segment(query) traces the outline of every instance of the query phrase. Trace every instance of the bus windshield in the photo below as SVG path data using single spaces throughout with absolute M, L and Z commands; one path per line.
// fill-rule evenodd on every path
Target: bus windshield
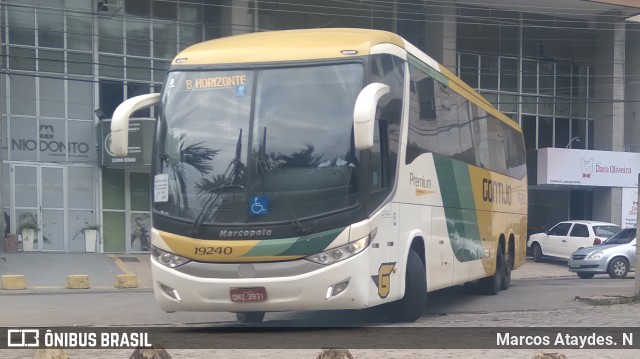
M 157 128 L 155 167 L 155 186 L 154 209 L 157 213 L 205 225 L 244 224 L 264 224 L 297 221 L 352 208 L 358 205 L 358 186 L 357 175 L 360 167 L 352 138 L 353 105 L 363 83 L 363 64 L 348 63 L 300 67 L 213 71 L 177 71 L 169 73 L 161 101 L 162 111 Z M 167 191 L 158 191 L 158 186 L 165 186 Z

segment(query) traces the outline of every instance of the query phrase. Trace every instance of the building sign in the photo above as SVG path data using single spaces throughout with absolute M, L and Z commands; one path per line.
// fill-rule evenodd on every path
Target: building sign
M 622 203 L 621 210 L 622 208 L 621 219 L 621 226 L 624 228 L 628 228 L 635 227 L 637 222 L 638 196 L 638 188 L 622 188 Z
M 151 157 L 155 120 L 151 119 L 130 119 L 129 126 L 128 155 L 123 157 L 115 156 L 111 151 L 111 120 L 105 120 L 101 122 L 101 166 L 120 167 L 151 165 Z
M 11 131 L 3 149 L 8 155 L 8 159 L 15 160 L 50 162 L 91 162 L 95 161 L 94 138 L 94 123 L 90 121 L 79 121 L 52 119 L 40 119 L 39 124 L 35 119 L 13 117 L 11 121 Z
M 545 148 L 537 151 L 538 163 L 537 183 L 542 184 L 584 186 L 629 187 L 637 188 L 638 184 L 638 174 L 640 170 L 640 153 L 604 151 L 582 150 L 555 148 Z

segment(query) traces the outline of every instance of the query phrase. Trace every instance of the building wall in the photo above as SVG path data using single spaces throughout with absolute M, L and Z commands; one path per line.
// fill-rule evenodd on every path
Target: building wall
M 629 101 L 625 102 L 624 125 L 624 140 L 625 146 L 628 151 L 640 152 L 640 80 L 640 65 L 640 23 L 627 23 L 627 32 L 625 48 L 625 96 Z
M 113 178 L 131 184 L 131 173 L 149 172 L 148 168 L 103 170 L 97 163 L 97 125 L 101 118 L 109 118 L 118 104 L 131 96 L 159 91 L 171 58 L 180 50 L 202 40 L 254 31 L 326 27 L 361 27 L 395 31 L 458 74 L 524 128 L 527 148 L 562 147 L 621 151 L 626 146 L 640 151 L 640 101 L 640 84 L 640 57 L 639 24 L 627 24 L 616 12 L 603 15 L 593 23 L 554 16 L 458 5 L 456 0 L 425 2 L 417 0 L 387 2 L 373 1 L 241 1 L 237 0 L 167 1 L 154 0 L 124 1 L 98 7 L 98 0 L 9 0 L 2 2 L 2 40 L 6 71 L 3 75 L 4 111 L 2 118 L 4 210 L 9 214 L 13 233 L 21 219 L 32 215 L 45 227 L 39 249 L 81 251 L 85 248 L 77 236 L 83 226 L 106 222 L 106 217 L 122 212 L 116 232 L 106 235 L 121 240 L 114 251 L 133 250 L 126 240 L 135 230 L 134 206 L 144 212 L 137 204 L 105 208 L 104 185 Z M 598 189 L 593 191 L 593 219 L 619 220 L 620 189 Z M 562 213 L 588 214 L 559 207 L 556 214 L 539 222 L 564 219 Z M 153 108 L 138 115 L 153 118 Z M 532 214 L 531 219 L 539 218 L 544 212 Z M 567 189 L 560 198 L 571 198 Z M 130 191 L 131 187 L 123 187 L 120 192 Z
M 134 186 L 140 181 L 134 171 L 120 170 L 125 187 L 119 189 L 120 194 L 131 200 L 120 208 L 103 207 L 103 181 L 102 168 L 97 165 L 99 157 L 97 127 L 102 118 L 109 118 L 117 105 L 127 98 L 141 94 L 159 91 L 170 61 L 179 50 L 202 40 L 222 36 L 221 10 L 232 8 L 238 18 L 238 6 L 230 7 L 231 1 L 162 1 L 152 0 L 109 2 L 114 5 L 99 5 L 104 2 L 85 0 L 9 0 L 2 2 L 2 37 L 5 71 L 3 75 L 4 112 L 2 117 L 3 147 L 3 203 L 10 222 L 7 232 L 18 232 L 21 221 L 35 220 L 41 228 L 36 250 L 82 252 L 86 250 L 81 228 L 96 224 L 102 224 L 122 209 L 117 225 L 103 226 L 102 239 L 111 239 L 103 248 L 123 251 L 138 247 L 126 241 L 136 230 L 136 224 L 147 209 L 140 207 Z M 153 117 L 152 109 L 136 114 L 145 117 Z M 150 172 L 148 166 L 135 171 Z M 244 18 L 230 20 L 242 23 Z M 227 30 L 232 28 L 227 19 Z

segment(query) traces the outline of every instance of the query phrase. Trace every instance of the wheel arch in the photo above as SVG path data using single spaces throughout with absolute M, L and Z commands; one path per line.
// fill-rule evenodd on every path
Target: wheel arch
M 516 259 L 515 256 L 515 236 L 512 232 L 509 236 L 508 244 L 507 245 L 505 254 L 508 254 L 509 258 L 511 258 L 510 265 L 512 270 L 513 269 L 514 269 Z
M 620 258 L 624 260 L 626 263 L 629 271 L 631 270 L 630 261 L 630 259 L 625 255 L 621 253 L 613 256 L 607 261 L 607 270 L 609 266 L 611 262 L 612 262 L 616 259 Z
M 506 253 L 506 242 L 504 233 L 500 233 L 498 237 L 498 241 L 494 258 L 494 268 L 493 273 L 494 275 L 497 269 L 497 265 L 495 265 L 495 260 L 497 260 L 498 256 L 498 250 L 502 254 L 504 259 L 504 257 Z
M 403 280 L 400 281 L 401 285 L 400 298 L 404 295 L 406 289 L 405 286 L 404 276 L 406 276 L 406 269 L 408 262 L 408 257 L 411 250 L 415 250 L 422 262 L 422 264 L 425 269 L 425 273 L 426 275 L 427 262 L 426 249 L 426 245 L 425 240 L 426 236 L 422 231 L 416 230 L 411 232 L 407 237 L 407 241 L 408 245 L 405 246 L 400 254 L 400 258 L 402 268 L 401 270 L 403 274 Z

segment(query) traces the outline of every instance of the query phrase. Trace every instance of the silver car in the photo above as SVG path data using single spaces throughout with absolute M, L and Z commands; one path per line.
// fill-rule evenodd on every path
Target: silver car
M 621 230 L 610 237 L 600 245 L 578 249 L 571 256 L 568 262 L 569 270 L 576 273 L 580 278 L 585 279 L 591 278 L 596 274 L 602 274 L 607 273 L 612 278 L 624 278 L 628 272 L 635 270 L 636 245 L 636 228 L 627 228 Z

